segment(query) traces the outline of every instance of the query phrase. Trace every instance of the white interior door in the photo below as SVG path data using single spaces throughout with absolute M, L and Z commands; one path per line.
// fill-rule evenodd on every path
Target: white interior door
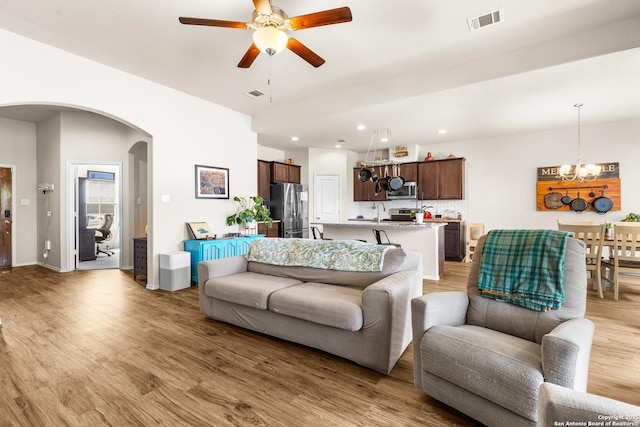
M 335 223 L 340 222 L 341 195 L 340 186 L 340 176 L 335 174 L 316 174 L 314 183 L 315 195 L 315 222 L 326 223 Z

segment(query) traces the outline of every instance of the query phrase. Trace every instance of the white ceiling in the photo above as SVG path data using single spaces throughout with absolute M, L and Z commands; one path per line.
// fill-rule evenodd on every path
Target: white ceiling
M 253 9 L 252 0 L 135 0 L 3 0 L 0 4 L 0 27 L 250 115 L 260 145 L 272 147 L 332 147 L 338 138 L 349 141 L 343 148 L 365 152 L 375 129 L 391 129 L 394 144 L 427 144 L 576 125 L 575 103 L 582 102 L 582 124 L 623 120 L 640 117 L 640 0 L 408 0 L 395 2 L 376 0 L 325 0 L 321 2 L 294 0 L 271 0 L 291 17 L 348 5 L 352 9 L 353 22 L 296 31 L 295 37 L 327 61 L 317 70 L 288 50 L 270 58 L 262 53 L 248 70 L 235 67 L 251 43 L 251 31 L 179 24 L 179 16 L 250 22 Z M 504 9 L 504 22 L 471 33 L 466 19 L 500 8 Z M 36 122 L 51 111 L 0 107 L 0 116 Z M 256 89 L 268 95 L 253 100 L 243 93 Z M 368 127 L 360 133 L 354 128 L 361 123 Z M 436 132 L 443 127 L 450 131 L 443 136 Z M 294 135 L 301 139 L 296 143 L 289 139 Z

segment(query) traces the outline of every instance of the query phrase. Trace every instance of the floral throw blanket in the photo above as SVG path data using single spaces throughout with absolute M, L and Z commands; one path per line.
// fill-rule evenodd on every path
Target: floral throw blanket
M 300 266 L 335 270 L 359 272 L 375 272 L 382 271 L 385 252 L 390 249 L 390 246 L 365 243 L 360 241 L 340 240 L 281 239 L 277 238 L 253 239 L 248 255 L 248 260 L 268 264 L 286 266 Z

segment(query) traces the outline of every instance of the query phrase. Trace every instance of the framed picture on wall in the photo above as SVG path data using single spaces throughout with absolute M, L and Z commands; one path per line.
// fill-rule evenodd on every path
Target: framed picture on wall
M 229 169 L 224 168 L 200 165 L 195 165 L 195 194 L 196 198 L 216 199 L 229 199 Z

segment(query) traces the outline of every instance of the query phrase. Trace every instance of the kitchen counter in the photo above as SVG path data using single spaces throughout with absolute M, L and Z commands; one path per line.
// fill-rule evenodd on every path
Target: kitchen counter
M 424 220 L 426 222 L 463 222 L 463 220 L 450 218 L 451 219 L 445 218 L 430 218 L 432 219 Z M 376 222 L 376 218 L 349 218 L 348 221 L 359 222 Z M 407 221 L 392 221 L 388 219 L 383 219 L 382 218 L 381 223 L 394 222 L 409 222 Z
M 335 223 L 319 223 L 314 225 L 321 225 L 323 229 L 323 234 L 325 238 L 337 240 L 364 240 L 375 244 L 375 239 L 372 229 L 384 230 L 392 243 L 400 244 L 402 248 L 416 250 L 422 253 L 423 263 L 423 279 L 438 280 L 444 269 L 444 230 L 447 222 L 441 222 L 431 221 L 420 224 L 404 221 L 383 221 L 379 223 L 375 220 L 360 219 L 360 220 Z M 386 240 L 383 233 L 382 242 Z

